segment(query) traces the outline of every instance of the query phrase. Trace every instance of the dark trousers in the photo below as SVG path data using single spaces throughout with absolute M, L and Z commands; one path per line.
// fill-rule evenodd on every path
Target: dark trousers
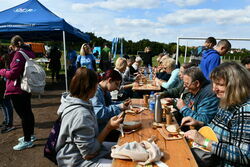
M 30 141 L 31 139 L 31 135 L 35 134 L 34 133 L 34 116 L 32 112 L 31 105 L 31 94 L 27 93 L 23 93 L 25 94 L 14 94 L 10 96 L 15 110 L 21 119 L 22 123 L 22 125 L 24 136 L 24 140 L 26 141 Z

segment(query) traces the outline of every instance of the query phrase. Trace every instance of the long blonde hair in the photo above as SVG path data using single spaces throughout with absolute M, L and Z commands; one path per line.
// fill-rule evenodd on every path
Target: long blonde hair
M 225 97 L 220 99 L 220 107 L 225 108 L 231 107 L 237 105 L 244 103 L 250 96 L 250 75 L 249 71 L 241 65 L 235 62 L 225 62 L 213 70 L 210 76 L 212 82 L 219 82 L 221 79 L 224 80 L 226 87 L 225 93 Z
M 87 44 L 89 43 L 83 43 L 80 50 L 80 54 L 81 56 L 85 56 L 86 55 L 85 50 L 84 48 L 89 45 Z

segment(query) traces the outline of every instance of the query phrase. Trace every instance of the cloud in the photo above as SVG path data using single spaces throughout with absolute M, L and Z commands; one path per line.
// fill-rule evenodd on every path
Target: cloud
M 200 24 L 204 23 L 215 24 L 213 23 L 220 24 L 246 24 L 250 23 L 250 6 L 248 6 L 243 9 L 233 10 L 220 10 L 206 9 L 186 10 L 179 10 L 173 13 L 158 18 L 158 21 L 165 24 L 170 25 L 176 25 L 191 24 L 200 23 Z
M 155 23 L 146 19 L 132 19 L 122 18 L 119 18 L 115 19 L 115 24 L 119 26 L 124 26 L 129 28 L 130 27 L 139 27 L 141 28 L 150 26 L 151 27 L 159 26 L 162 24 L 156 23 Z
M 75 10 L 83 10 L 90 9 L 96 7 L 112 10 L 116 10 L 117 11 L 121 10 L 134 8 L 145 9 L 151 9 L 159 6 L 160 5 L 160 1 L 158 0 L 126 0 L 128 1 L 120 0 L 108 0 L 106 1 L 96 2 L 85 4 L 87 3 L 76 3 L 72 4 L 72 9 Z
M 176 4 L 176 5 L 181 7 L 190 6 L 194 6 L 199 4 L 205 1 L 203 0 L 165 0 L 168 2 Z

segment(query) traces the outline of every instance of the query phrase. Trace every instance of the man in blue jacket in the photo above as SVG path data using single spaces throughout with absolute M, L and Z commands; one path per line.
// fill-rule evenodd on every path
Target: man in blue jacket
M 210 80 L 209 77 L 209 76 L 213 69 L 219 65 L 221 61 L 220 56 L 224 56 L 231 48 L 231 44 L 228 40 L 224 39 L 223 39 L 219 41 L 215 48 L 216 49 L 209 49 L 203 53 L 200 65 L 200 67 L 203 73 L 206 78 L 206 79 Z

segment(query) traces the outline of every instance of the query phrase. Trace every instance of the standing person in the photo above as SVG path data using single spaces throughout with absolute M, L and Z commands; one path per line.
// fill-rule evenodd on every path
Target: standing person
M 190 62 L 193 62 L 197 64 L 200 64 L 201 58 L 202 60 L 202 55 L 205 51 L 209 49 L 213 49 L 214 47 L 217 43 L 216 39 L 213 37 L 209 37 L 205 40 L 205 44 L 204 42 L 203 46 L 199 46 L 196 50 L 194 54 L 195 55 L 190 56 Z
M 94 97 L 97 87 L 98 83 L 97 74 L 92 70 L 88 69 L 84 67 L 79 67 L 71 81 L 70 88 L 70 93 L 64 93 L 61 99 L 61 104 L 58 110 L 58 114 L 61 115 L 62 120 L 60 130 L 56 147 L 57 153 L 57 160 L 58 166 L 77 166 L 102 167 L 102 158 L 107 157 L 110 153 L 110 149 L 108 149 L 102 145 L 105 138 L 111 130 L 118 128 L 122 118 L 117 116 L 110 118 L 107 124 L 99 134 L 97 121 L 90 98 Z M 105 159 L 106 163 L 108 160 L 108 165 L 111 166 L 112 160 Z
M 77 67 L 78 69 L 78 67 L 82 67 L 84 66 L 89 69 L 97 71 L 96 70 L 96 61 L 94 55 L 92 54 L 91 47 L 90 48 L 89 44 L 85 43 L 81 46 L 80 52 L 80 56 L 79 54 L 76 61 Z
M 48 52 L 48 57 L 50 61 L 49 64 L 49 68 L 51 69 L 52 81 L 53 82 L 54 82 L 54 78 L 56 74 L 56 81 L 58 82 L 60 78 L 59 74 L 61 67 L 61 60 L 60 62 L 61 56 L 61 52 L 56 46 L 52 46 L 52 47 L 49 53 Z
M 23 56 L 19 51 L 23 51 L 24 52 L 31 58 L 35 58 L 35 56 L 31 49 L 28 46 L 24 45 L 24 42 L 22 38 L 18 35 L 17 35 L 13 37 L 12 36 L 10 48 L 11 50 L 10 56 L 11 58 L 10 68 L 9 70 L 5 69 L 0 69 L 0 75 L 6 78 L 7 79 L 6 83 L 6 87 L 5 96 L 7 96 L 11 98 L 14 108 L 17 113 L 21 119 L 22 121 L 22 126 L 24 135 L 25 136 L 18 139 L 19 143 L 15 146 L 12 148 L 15 150 L 21 150 L 32 147 L 33 145 L 33 141 L 35 140 L 34 131 L 34 116 L 32 112 L 31 103 L 31 94 L 25 91 L 21 90 L 21 86 L 20 85 L 21 81 L 21 77 L 24 71 L 24 68 L 26 60 Z
M 4 120 L 1 126 L 2 127 L 1 132 L 1 133 L 5 133 L 15 129 L 15 128 L 13 125 L 13 110 L 10 98 L 5 96 L 4 97 L 4 93 L 6 88 L 6 78 L 0 76 L 0 106 L 2 109 L 4 117 Z M 9 61 L 8 51 L 8 47 L 2 46 L 0 43 L 0 69 L 4 68 L 9 69 L 10 59 Z
M 68 75 L 71 79 L 72 78 L 76 70 L 76 64 L 77 54 L 75 50 L 74 50 L 72 46 L 70 46 L 68 51 L 67 56 L 68 64 L 67 62 L 68 66 Z
M 219 41 L 215 48 L 216 49 L 209 49 L 204 52 L 203 53 L 200 65 L 200 67 L 205 77 L 209 80 L 210 80 L 209 76 L 212 71 L 215 67 L 219 66 L 221 62 L 221 60 L 220 56 L 224 56 L 231 48 L 231 44 L 228 40 L 224 39 L 223 39 Z
M 101 52 L 100 67 L 100 69 L 104 72 L 112 68 L 111 61 L 112 57 L 111 56 L 111 51 L 107 44 L 105 42 L 104 47 Z
M 154 55 L 153 55 L 151 47 L 147 46 L 149 47 L 145 47 L 144 52 L 141 57 L 143 61 L 144 66 L 147 67 L 150 65 L 152 68 L 152 57 L 154 57 Z
M 240 167 L 242 166 L 249 167 L 250 163 L 250 134 L 249 130 L 250 124 L 250 73 L 243 66 L 238 64 L 234 62 L 225 62 L 219 66 L 214 69 L 210 76 L 213 86 L 213 90 L 217 96 L 220 100 L 218 111 L 211 123 L 210 122 L 209 127 L 215 132 L 218 142 L 212 141 L 206 138 L 195 130 L 191 130 L 185 133 L 185 137 L 195 142 L 210 151 L 210 156 L 211 154 L 218 160 L 208 159 L 213 163 L 219 163 L 217 164 L 210 164 L 207 162 L 204 163 L 204 159 L 200 156 L 205 154 L 196 154 L 195 150 L 195 157 L 199 166 L 235 166 Z M 200 127 L 205 124 L 190 117 L 185 117 L 182 121 L 182 125 L 189 126 L 191 125 Z

